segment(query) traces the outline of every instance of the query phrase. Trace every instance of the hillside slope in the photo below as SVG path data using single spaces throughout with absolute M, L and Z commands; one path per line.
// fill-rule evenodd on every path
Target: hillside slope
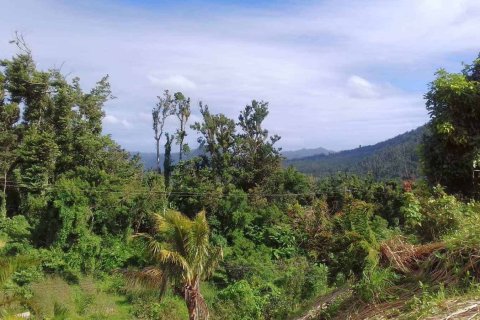
M 391 139 L 373 145 L 361 147 L 354 149 L 326 155 L 318 155 L 292 160 L 288 160 L 284 162 L 285 166 L 294 166 L 300 171 L 318 177 L 322 177 L 339 172 L 348 172 L 362 175 L 371 174 L 378 179 L 413 177 L 420 175 L 419 164 L 418 147 L 425 129 L 423 126 L 416 129 L 397 136 Z
M 299 159 L 312 156 L 325 155 L 329 154 L 334 153 L 333 151 L 320 147 L 316 148 L 308 149 L 305 148 L 297 150 L 289 151 L 282 151 L 282 156 L 286 158 L 288 160 Z

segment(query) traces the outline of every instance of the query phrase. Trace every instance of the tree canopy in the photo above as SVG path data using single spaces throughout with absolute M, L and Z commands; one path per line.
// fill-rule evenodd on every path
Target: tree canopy
M 430 119 L 428 126 L 428 132 L 425 136 L 423 144 L 423 156 L 425 173 L 432 184 L 440 184 L 446 187 L 448 191 L 469 196 L 478 196 L 479 179 L 480 141 L 480 59 L 476 59 L 472 64 L 465 66 L 461 73 L 450 73 L 441 68 L 436 74 L 436 78 L 430 85 L 430 89 L 425 96 Z

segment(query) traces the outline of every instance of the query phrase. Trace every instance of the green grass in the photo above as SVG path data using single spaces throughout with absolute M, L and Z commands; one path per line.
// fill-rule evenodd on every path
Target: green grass
M 431 292 L 427 289 L 425 289 L 421 296 L 412 298 L 407 304 L 409 310 L 405 310 L 404 314 L 399 319 L 409 320 L 426 318 L 437 315 L 445 314 L 445 316 L 457 309 L 461 309 L 462 306 L 470 301 L 480 301 L 480 285 L 476 284 L 471 284 L 471 286 L 464 290 L 453 289 L 449 290 L 442 287 L 439 289 Z
M 117 295 L 110 294 L 99 288 L 99 284 L 91 278 L 82 278 L 78 284 L 73 285 L 68 283 L 59 277 L 47 277 L 41 281 L 33 284 L 32 287 L 33 296 L 30 301 L 30 304 L 36 317 L 40 318 L 59 319 L 112 319 L 117 320 L 132 319 L 130 312 L 130 307 L 125 298 Z

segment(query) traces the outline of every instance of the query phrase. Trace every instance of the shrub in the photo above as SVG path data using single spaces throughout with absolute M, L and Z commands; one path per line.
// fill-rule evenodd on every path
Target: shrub
M 359 282 L 355 284 L 354 289 L 359 298 L 366 302 L 376 302 L 376 303 L 387 300 L 393 297 L 389 292 L 389 290 L 395 283 L 399 278 L 397 274 L 391 270 L 387 268 L 383 268 L 376 266 L 370 266 L 363 271 L 362 277 Z
M 9 218 L 0 219 L 0 237 L 8 239 L 8 241 L 4 249 L 7 254 L 12 255 L 25 252 L 31 249 L 32 247 L 29 242 L 31 234 L 31 227 L 24 215 L 17 215 Z
M 250 320 L 263 319 L 262 314 L 263 307 L 266 302 L 263 296 L 252 288 L 248 282 L 244 280 L 241 280 L 218 292 L 218 299 L 215 303 L 214 308 L 218 314 L 222 314 L 224 318 L 244 320 Z
M 404 204 L 401 210 L 408 227 L 416 232 L 421 239 L 425 241 L 438 241 L 444 236 L 458 229 L 462 219 L 468 216 L 472 211 L 472 206 L 464 203 L 460 201 L 454 196 L 446 194 L 441 185 L 433 188 L 432 193 L 426 195 L 410 193 L 405 193 Z

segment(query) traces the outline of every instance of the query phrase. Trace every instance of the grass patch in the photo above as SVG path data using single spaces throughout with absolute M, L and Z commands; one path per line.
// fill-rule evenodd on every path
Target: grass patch
M 96 281 L 91 278 L 84 278 L 80 279 L 79 283 L 74 285 L 69 284 L 60 277 L 52 276 L 54 277 L 47 277 L 39 282 L 32 284 L 32 289 L 33 295 L 29 303 L 34 314 L 40 318 L 69 319 L 112 319 L 116 320 L 131 319 L 130 308 L 123 297 L 107 293 L 100 289 Z

